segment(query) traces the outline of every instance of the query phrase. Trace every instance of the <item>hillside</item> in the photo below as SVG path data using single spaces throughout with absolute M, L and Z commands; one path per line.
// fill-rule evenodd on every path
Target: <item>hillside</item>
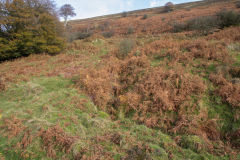
M 0 63 L 0 160 L 49 160 L 53 159 L 70 160 L 111 160 L 193 160 L 240 160 L 240 2 L 236 0 L 208 0 L 203 1 L 174 5 L 171 11 L 166 12 L 164 7 L 153 8 L 80 20 L 69 21 L 65 34 L 69 40 L 66 49 L 60 54 L 52 56 L 45 54 L 36 54 Z

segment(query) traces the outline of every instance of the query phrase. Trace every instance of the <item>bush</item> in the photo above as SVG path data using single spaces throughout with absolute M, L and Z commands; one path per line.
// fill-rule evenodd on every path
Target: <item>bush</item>
M 186 30 L 186 25 L 184 23 L 176 22 L 173 24 L 173 32 L 181 32 L 185 30 Z
M 239 25 L 240 23 L 240 14 L 234 11 L 230 11 L 224 10 L 219 12 L 218 11 L 217 16 L 220 22 L 219 26 L 222 28 L 232 26 Z
M 134 41 L 132 40 L 126 39 L 122 41 L 121 41 L 119 45 L 119 50 L 117 54 L 117 57 L 120 58 L 125 58 L 127 55 L 128 57 L 128 55 L 134 47 L 135 45 Z
M 27 56 L 33 53 L 44 53 L 55 54 L 60 52 L 64 47 L 64 39 L 62 38 L 63 28 L 62 24 L 59 22 L 54 6 L 50 0 L 43 1 L 37 0 L 27 0 L 29 1 L 21 0 L 13 0 L 11 1 L 3 1 L 0 6 L 0 15 L 1 19 L 0 30 L 0 61 L 11 59 L 23 56 Z M 9 21 L 11 18 L 11 24 Z
M 208 32 L 214 28 L 215 28 L 219 25 L 219 21 L 218 21 L 217 17 L 213 16 L 208 16 L 204 17 L 199 17 L 192 19 L 188 21 L 187 22 L 185 28 L 185 29 L 190 30 L 197 30 L 203 32 Z
M 201 32 L 206 34 L 210 32 L 212 30 L 216 28 L 221 28 L 238 25 L 240 24 L 240 14 L 234 11 L 228 11 L 224 10 L 219 12 L 214 16 L 197 17 L 187 21 L 186 23 L 174 23 L 173 28 L 173 30 L 174 32 L 189 31 L 197 30 Z
M 89 32 L 80 32 L 78 33 L 77 34 L 76 39 L 80 39 L 79 40 L 87 38 L 91 36 L 93 34 Z
M 142 20 L 144 20 L 148 18 L 148 15 L 146 14 L 144 14 L 142 18 Z
M 128 27 L 127 32 L 127 34 L 133 34 L 134 32 L 134 27 Z
M 175 32 L 190 31 L 197 30 L 201 32 L 202 33 L 207 33 L 213 29 L 219 26 L 219 21 L 217 17 L 215 16 L 207 16 L 205 17 L 197 17 L 187 21 L 186 23 L 180 23 L 178 22 L 174 23 L 173 27 L 173 31 Z
M 115 33 L 112 29 L 111 31 L 103 32 L 102 35 L 106 38 L 110 38 L 114 36 Z
M 84 39 L 89 37 L 94 33 L 91 31 L 84 31 L 76 33 L 76 39 L 80 39 L 78 40 Z

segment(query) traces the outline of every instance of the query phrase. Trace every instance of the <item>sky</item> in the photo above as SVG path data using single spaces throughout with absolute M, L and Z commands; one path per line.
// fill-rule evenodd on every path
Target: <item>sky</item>
M 174 3 L 175 4 L 187 2 L 196 1 L 198 0 L 55 0 L 56 3 L 58 8 L 65 4 L 69 4 L 73 6 L 75 10 L 76 16 L 69 19 L 72 19 L 70 20 L 77 19 L 81 19 L 99 16 L 111 14 L 124 12 L 125 11 L 129 11 L 147 8 L 157 7 L 158 6 L 162 6 L 168 2 L 170 1 Z

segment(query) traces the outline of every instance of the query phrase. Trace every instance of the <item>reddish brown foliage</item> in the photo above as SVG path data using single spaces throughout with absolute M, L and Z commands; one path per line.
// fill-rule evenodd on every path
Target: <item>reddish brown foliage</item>
M 174 21 L 183 22 L 201 16 L 206 16 L 213 15 L 218 12 L 223 8 L 230 10 L 236 10 L 234 3 L 225 2 L 213 3 L 206 2 L 207 7 L 201 5 L 197 7 L 185 9 L 181 8 L 182 9 L 177 9 L 172 13 L 163 13 L 159 14 L 159 8 L 154 9 L 142 12 L 138 12 L 131 14 L 127 17 L 121 17 L 118 15 L 111 17 L 113 18 L 108 18 L 109 22 L 111 25 L 111 29 L 115 31 L 115 35 L 124 35 L 130 26 L 135 28 L 135 34 L 139 35 L 144 34 L 150 34 L 157 35 L 155 34 L 170 32 L 172 29 L 172 24 Z M 107 20 L 99 18 L 95 18 L 94 20 L 88 19 L 89 20 L 84 20 L 80 22 L 74 21 L 70 22 L 73 31 L 80 31 L 89 26 L 97 26 L 95 25 L 101 26 Z M 142 21 L 141 16 L 135 16 L 145 14 L 146 14 L 151 15 L 155 14 L 154 16 L 150 16 L 146 20 Z M 95 33 L 102 33 L 102 27 L 92 28 Z
M 11 118 L 7 118 L 3 120 L 4 122 L 4 124 L 0 127 L 7 130 L 8 131 L 4 132 L 8 134 L 3 136 L 8 136 L 8 138 L 11 138 L 16 136 L 23 132 L 26 127 L 24 127 L 23 123 L 22 125 L 22 120 L 15 117 L 16 116 L 11 116 Z
M 39 135 L 42 139 L 44 147 L 44 148 L 46 151 L 48 156 L 52 158 L 55 158 L 56 156 L 56 150 L 55 152 L 56 147 L 62 151 L 62 152 L 69 153 L 71 152 L 71 150 L 76 138 L 68 135 L 63 131 L 63 129 L 56 125 L 56 126 L 49 128 L 46 130 L 42 129 L 39 131 Z
M 232 27 L 219 31 L 221 32 L 214 33 L 213 35 L 209 35 L 206 39 L 209 40 L 216 39 L 214 40 L 219 40 L 219 39 L 223 40 L 228 43 L 233 42 L 240 41 L 240 27 Z
M 217 124 L 218 119 L 212 119 L 208 117 L 208 115 L 207 110 L 200 109 L 198 114 L 197 115 L 191 114 L 196 111 L 196 107 L 189 110 L 189 106 L 184 106 L 180 108 L 182 109 L 178 112 L 180 113 L 178 117 L 179 118 L 173 127 L 170 131 L 174 133 L 180 133 L 184 135 L 196 135 L 200 137 L 204 140 L 204 144 L 198 144 L 201 145 L 196 147 L 198 148 L 199 146 L 201 150 L 201 147 L 207 148 L 209 152 L 212 152 L 214 148 L 220 148 L 224 146 L 220 140 L 221 139 L 220 130 L 218 123 Z M 217 146 L 213 146 L 211 142 L 213 141 L 219 145 Z
M 164 127 L 165 129 L 171 127 L 171 124 L 175 118 L 170 115 L 167 116 L 166 112 L 173 111 L 177 111 L 182 104 L 186 101 L 191 100 L 190 95 L 198 95 L 204 92 L 205 86 L 201 79 L 197 76 L 193 76 L 184 72 L 184 70 L 179 67 L 176 73 L 175 69 L 170 70 L 166 70 L 160 67 L 151 70 L 143 76 L 137 84 L 136 89 L 137 93 L 141 96 L 141 100 L 138 106 L 133 107 L 136 109 L 137 107 L 135 118 L 141 122 L 144 122 L 147 126 L 154 127 Z M 151 113 L 151 117 L 147 116 Z
M 199 40 L 191 41 L 187 41 L 183 43 L 182 43 L 181 47 L 182 49 L 186 49 L 189 52 L 188 55 L 193 57 L 196 58 L 202 58 L 208 60 L 217 60 L 225 62 L 229 62 L 230 58 L 227 48 L 225 43 L 217 42 L 219 43 L 209 43 L 208 41 L 201 39 Z
M 222 97 L 224 101 L 229 103 L 231 105 L 235 107 L 240 107 L 240 86 L 239 84 L 235 84 L 227 83 L 227 84 L 220 87 L 217 92 L 218 92 L 218 94 Z
M 240 84 L 236 83 L 237 84 L 234 84 L 228 81 L 221 75 L 217 75 L 211 74 L 213 75 L 210 75 L 209 79 L 215 84 L 219 87 L 216 91 L 216 93 L 220 96 L 221 96 L 223 101 L 229 103 L 231 106 L 236 107 L 240 107 Z
M 151 43 L 145 46 L 144 47 L 142 50 L 145 54 L 152 57 L 156 59 L 156 58 L 159 59 L 164 58 L 164 62 L 170 62 L 172 66 L 174 63 L 179 62 L 187 64 L 194 58 L 189 54 L 181 52 L 181 43 L 178 42 L 170 37 L 166 37 L 166 39 L 158 40 Z
M 20 148 L 26 149 L 28 146 L 29 145 L 32 143 L 33 137 L 31 134 L 31 131 L 29 130 L 25 132 L 21 141 L 22 142 L 17 143 L 17 146 Z
M 75 49 L 80 51 L 78 52 L 84 53 L 88 53 L 95 54 L 99 52 L 99 48 L 96 47 L 90 44 L 87 44 L 86 46 L 86 44 L 79 41 L 75 41 L 69 45 L 68 48 L 69 49 Z
M 142 50 L 146 55 L 155 57 L 159 59 L 161 58 L 165 58 L 164 61 L 187 63 L 192 62 L 193 59 L 200 58 L 207 60 L 213 60 L 218 61 L 231 62 L 231 58 L 229 54 L 225 43 L 210 43 L 206 40 L 202 39 L 194 40 L 188 41 L 190 40 L 186 40 L 179 42 L 171 38 L 167 40 L 164 39 L 155 41 L 145 46 L 143 50 Z
M 141 72 L 143 74 L 146 69 L 150 67 L 150 63 L 145 55 L 144 55 L 140 57 L 136 57 L 134 56 L 125 61 L 121 64 L 119 73 L 120 79 L 119 78 L 122 87 L 124 88 L 128 88 L 126 87 L 133 85 L 137 82 L 138 82 L 141 76 Z
M 86 73 L 81 74 L 81 77 L 78 83 L 79 85 L 83 87 L 83 88 L 88 94 L 92 99 L 95 104 L 100 107 L 104 107 L 112 100 L 114 89 L 115 84 L 114 83 L 114 77 L 106 70 L 98 70 L 90 69 L 85 72 Z
M 148 127 L 162 127 L 166 129 L 170 129 L 172 124 L 178 119 L 172 112 L 178 112 L 180 106 L 186 102 L 191 100 L 190 96 L 199 95 L 204 92 L 205 86 L 202 80 L 198 76 L 194 76 L 185 72 L 182 66 L 176 66 L 172 69 L 168 70 L 162 67 L 154 68 L 150 67 L 149 59 L 144 55 L 138 57 L 134 56 L 131 57 L 122 61 L 109 57 L 103 62 L 105 67 L 103 68 L 100 67 L 96 72 L 96 69 L 89 69 L 85 71 L 85 73 L 80 76 L 80 80 L 77 80 L 77 84 L 84 89 L 97 105 L 101 107 L 108 107 L 104 109 L 108 111 L 113 115 L 116 115 L 121 109 L 126 115 L 132 111 L 135 112 L 135 120 L 145 123 Z

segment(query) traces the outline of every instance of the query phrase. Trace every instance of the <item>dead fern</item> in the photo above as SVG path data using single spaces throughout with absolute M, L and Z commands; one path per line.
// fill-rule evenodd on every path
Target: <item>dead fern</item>
M 48 157 L 55 158 L 56 158 L 56 148 L 59 148 L 61 151 L 69 154 L 71 151 L 73 145 L 76 139 L 76 137 L 70 136 L 66 134 L 62 128 L 57 125 L 52 127 L 46 130 L 42 129 L 39 131 L 39 135 L 41 138 L 43 142 L 43 147 L 45 150 L 48 156 Z

